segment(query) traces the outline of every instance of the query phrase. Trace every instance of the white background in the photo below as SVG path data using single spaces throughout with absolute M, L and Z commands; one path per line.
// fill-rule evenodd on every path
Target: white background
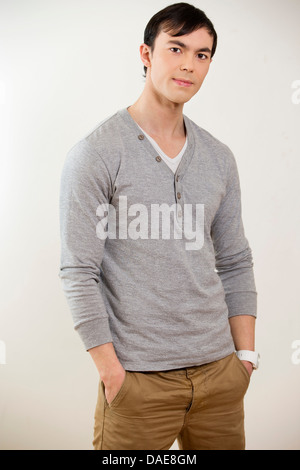
M 119 109 L 130 105 L 138 98 L 144 86 L 143 69 L 138 50 L 147 21 L 158 11 L 173 2 L 159 1 L 143 2 L 136 0 L 0 0 L 0 171 L 1 251 L 0 340 L 6 344 L 6 364 L 0 365 L 0 449 L 92 449 L 93 417 L 97 392 L 98 378 L 96 369 L 75 331 L 58 276 L 60 257 L 58 206 L 60 174 L 66 154 L 73 145 L 101 121 Z M 261 354 L 261 367 L 253 376 L 245 402 L 247 449 L 300 449 L 300 364 L 296 364 L 300 356 L 291 344 L 300 338 L 299 267 L 300 263 L 299 156 L 300 91 L 291 87 L 300 77 L 300 0 L 205 0 L 190 2 L 205 11 L 214 24 L 219 36 L 218 49 L 203 87 L 195 98 L 186 105 L 184 112 L 199 125 L 227 144 L 235 154 L 241 179 L 244 226 L 253 254 L 258 297 L 257 348 Z

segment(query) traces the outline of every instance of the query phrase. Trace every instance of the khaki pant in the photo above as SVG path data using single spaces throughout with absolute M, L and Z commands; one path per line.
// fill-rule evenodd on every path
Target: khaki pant
M 111 404 L 107 403 L 104 392 L 104 384 L 100 382 L 95 417 L 94 439 L 93 444 L 95 450 L 168 450 L 177 438 L 180 450 L 245 450 L 244 421 L 244 410 L 243 399 L 249 384 L 249 373 L 234 353 L 224 359 L 200 366 L 162 372 L 127 372 L 123 385 Z

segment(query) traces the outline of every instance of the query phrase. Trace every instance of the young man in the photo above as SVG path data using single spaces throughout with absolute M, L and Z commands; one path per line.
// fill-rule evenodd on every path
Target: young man
M 99 395 L 95 414 L 94 449 L 169 449 L 177 437 L 180 449 L 245 449 L 243 400 L 253 368 L 257 366 L 254 342 L 256 310 L 256 292 L 251 251 L 243 230 L 239 177 L 234 157 L 229 149 L 183 114 L 183 107 L 199 90 L 208 72 L 217 45 L 217 35 L 211 22 L 202 11 L 186 3 L 178 3 L 158 12 L 147 25 L 140 54 L 146 73 L 146 82 L 142 94 L 133 105 L 121 110 L 103 122 L 70 151 L 63 170 L 61 192 L 61 224 L 62 254 L 60 274 L 75 325 L 100 374 Z

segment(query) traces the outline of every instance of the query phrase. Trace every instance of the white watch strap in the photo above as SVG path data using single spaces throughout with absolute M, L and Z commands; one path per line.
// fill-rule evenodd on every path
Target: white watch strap
M 253 351 L 245 350 L 241 350 L 236 352 L 237 357 L 241 360 L 247 361 L 252 363 L 253 364 L 253 368 L 256 369 L 258 368 L 259 364 L 260 355 L 257 352 Z

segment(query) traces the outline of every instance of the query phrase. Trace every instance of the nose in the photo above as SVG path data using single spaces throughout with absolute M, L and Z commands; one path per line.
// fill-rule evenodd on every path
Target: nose
M 181 65 L 180 70 L 183 71 L 192 72 L 193 70 L 193 65 L 191 60 L 186 60 L 184 64 Z
M 193 64 L 190 64 L 186 62 L 186 63 L 181 65 L 180 70 L 183 72 L 193 72 L 193 68 L 194 69 L 192 65 Z

